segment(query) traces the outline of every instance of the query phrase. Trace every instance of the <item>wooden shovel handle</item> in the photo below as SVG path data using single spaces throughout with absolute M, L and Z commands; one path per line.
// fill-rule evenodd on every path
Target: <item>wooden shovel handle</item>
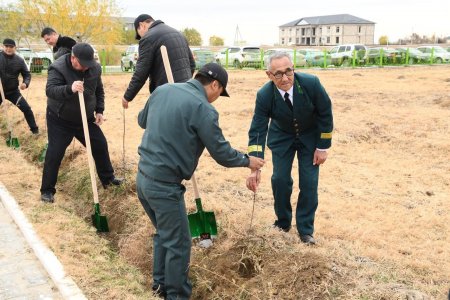
M 3 88 L 3 86 L 1 80 L 1 76 L 0 78 L 0 93 L 3 100 L 6 100 Z
M 84 133 L 87 153 L 88 157 L 89 168 L 92 188 L 94 200 L 94 203 L 97 204 L 99 203 L 98 196 L 97 184 L 94 169 L 94 162 L 92 154 L 90 139 L 89 131 L 87 121 L 86 111 L 85 107 L 84 96 L 82 92 L 78 92 L 81 113 Z
M 164 66 L 168 80 L 169 83 L 174 83 L 174 80 L 173 75 L 171 69 L 170 63 L 166 46 L 162 45 L 160 48 Z M 192 184 L 193 184 L 194 192 L 195 199 L 196 199 L 200 198 L 196 180 L 195 175 L 195 171 L 191 178 Z

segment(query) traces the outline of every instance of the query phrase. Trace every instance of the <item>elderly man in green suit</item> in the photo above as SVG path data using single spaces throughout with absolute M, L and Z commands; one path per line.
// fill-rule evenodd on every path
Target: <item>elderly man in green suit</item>
M 333 124 L 332 107 L 330 99 L 325 90 L 316 76 L 303 73 L 295 73 L 291 57 L 285 52 L 276 52 L 269 59 L 266 73 L 270 80 L 257 92 L 256 103 L 254 114 L 249 132 L 248 155 L 264 157 L 265 143 L 271 149 L 273 165 L 272 185 L 275 212 L 277 219 L 273 226 L 286 232 L 290 230 L 292 219 L 292 208 L 290 200 L 292 192 L 293 180 L 291 175 L 292 165 L 296 153 L 298 160 L 299 182 L 300 190 L 296 210 L 296 225 L 302 242 L 306 244 L 316 244 L 313 236 L 315 212 L 318 205 L 318 188 L 319 166 L 327 160 L 327 151 L 331 146 Z M 260 181 L 260 170 L 251 172 L 247 180 L 247 187 L 255 192 Z

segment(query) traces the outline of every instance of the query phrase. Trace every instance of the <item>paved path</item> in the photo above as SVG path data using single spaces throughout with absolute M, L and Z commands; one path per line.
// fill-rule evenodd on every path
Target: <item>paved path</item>
M 28 244 L 21 232 L 12 219 L 1 201 L 0 202 L 0 300 L 12 299 L 16 300 L 21 299 L 62 299 L 62 298 L 53 282 Z

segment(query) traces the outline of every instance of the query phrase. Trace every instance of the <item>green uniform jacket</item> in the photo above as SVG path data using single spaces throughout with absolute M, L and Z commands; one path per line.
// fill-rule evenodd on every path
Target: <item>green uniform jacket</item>
M 314 148 L 327 149 L 331 147 L 331 142 L 333 127 L 332 105 L 329 97 L 317 77 L 313 75 L 301 73 L 295 73 L 295 78 L 293 92 L 294 96 L 293 112 L 289 109 L 274 83 L 271 81 L 265 84 L 257 93 L 255 109 L 254 114 L 249 132 L 249 144 L 248 151 L 249 155 L 256 156 L 264 158 L 264 151 L 267 137 L 267 146 L 274 152 L 283 155 L 288 148 L 298 139 L 313 151 Z
M 185 83 L 164 84 L 155 90 L 138 116 L 138 124 L 145 129 L 141 144 L 138 149 L 140 157 L 139 170 L 146 175 L 160 181 L 173 182 L 179 182 L 190 179 L 197 166 L 199 158 L 206 147 L 213 159 L 223 166 L 228 167 L 245 167 L 249 165 L 249 158 L 242 153 L 232 148 L 229 143 L 224 137 L 218 122 L 218 111 L 208 102 L 204 88 L 199 81 L 192 79 Z

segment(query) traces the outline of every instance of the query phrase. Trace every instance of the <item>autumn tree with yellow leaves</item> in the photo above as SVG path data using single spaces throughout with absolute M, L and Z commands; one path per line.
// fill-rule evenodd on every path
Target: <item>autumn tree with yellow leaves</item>
M 20 0 L 14 6 L 10 5 L 0 8 L 0 24 L 3 35 L 19 40 L 24 39 L 33 39 L 40 38 L 41 30 L 46 27 L 52 27 L 59 33 L 73 38 L 78 41 L 107 45 L 119 44 L 122 38 L 123 26 L 119 20 L 120 12 L 119 8 L 114 0 Z

